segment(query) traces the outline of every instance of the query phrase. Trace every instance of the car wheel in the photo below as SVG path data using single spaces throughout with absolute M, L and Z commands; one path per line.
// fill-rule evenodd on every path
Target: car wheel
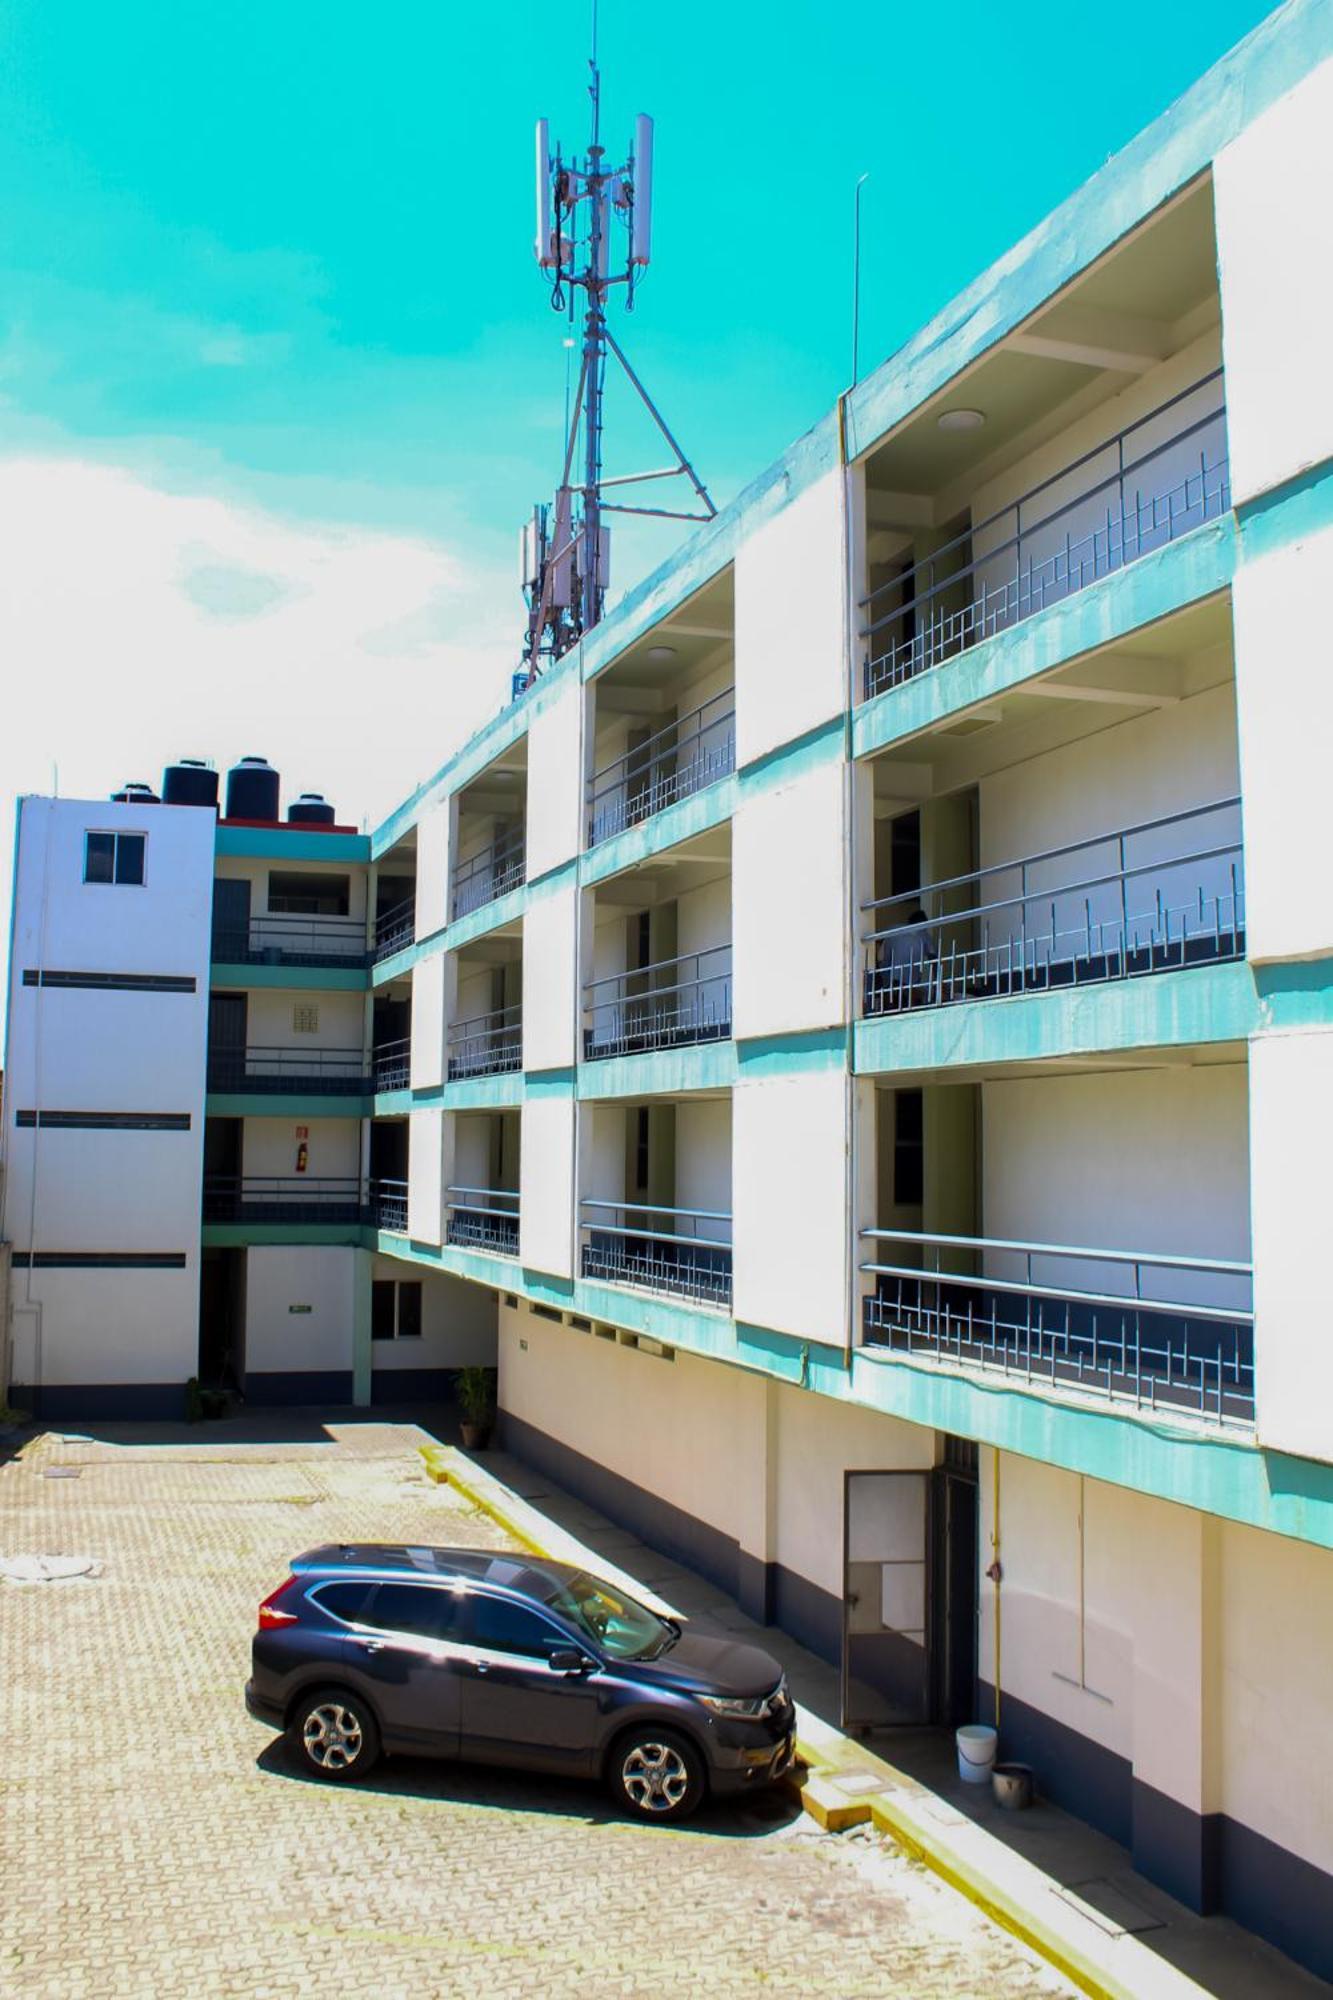
M 323 1688 L 303 1697 L 293 1714 L 289 1734 L 302 1766 L 320 1778 L 343 1782 L 362 1777 L 373 1767 L 380 1757 L 379 1727 L 365 1702 L 345 1689 Z
M 687 1739 L 674 1731 L 647 1725 L 623 1735 L 614 1750 L 609 1773 L 613 1796 L 638 1818 L 662 1822 L 679 1821 L 692 1814 L 706 1793 L 704 1769 L 699 1755 Z

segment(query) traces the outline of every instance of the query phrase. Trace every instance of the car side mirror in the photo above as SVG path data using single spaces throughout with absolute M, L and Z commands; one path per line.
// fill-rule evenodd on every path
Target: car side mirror
M 574 1648 L 562 1648 L 551 1652 L 548 1662 L 551 1672 L 567 1675 L 581 1674 L 590 1670 L 594 1664 L 586 1655 Z

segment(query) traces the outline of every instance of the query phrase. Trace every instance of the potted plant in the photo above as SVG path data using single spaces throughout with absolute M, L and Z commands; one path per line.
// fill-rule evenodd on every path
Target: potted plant
M 457 1381 L 457 1397 L 461 1413 L 460 1426 L 463 1448 L 470 1451 L 485 1449 L 495 1417 L 495 1371 L 481 1365 L 471 1365 L 460 1370 Z

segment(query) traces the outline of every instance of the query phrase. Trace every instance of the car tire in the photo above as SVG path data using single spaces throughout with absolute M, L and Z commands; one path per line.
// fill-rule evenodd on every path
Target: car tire
M 647 1723 L 624 1733 L 613 1747 L 607 1774 L 612 1797 L 636 1819 L 662 1823 L 678 1822 L 690 1816 L 702 1802 L 707 1790 L 704 1764 L 694 1745 L 682 1733 Z
M 363 1699 L 344 1688 L 323 1687 L 303 1695 L 292 1712 L 288 1733 L 294 1755 L 304 1772 L 332 1782 L 351 1782 L 363 1777 L 379 1761 L 381 1750 L 379 1730 L 375 1717 Z

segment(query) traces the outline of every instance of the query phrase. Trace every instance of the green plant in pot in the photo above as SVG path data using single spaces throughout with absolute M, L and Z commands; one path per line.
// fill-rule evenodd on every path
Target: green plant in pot
M 457 1381 L 457 1398 L 461 1414 L 460 1427 L 463 1446 L 467 1451 L 483 1449 L 488 1442 L 495 1415 L 495 1370 L 479 1365 L 471 1365 L 460 1370 Z

